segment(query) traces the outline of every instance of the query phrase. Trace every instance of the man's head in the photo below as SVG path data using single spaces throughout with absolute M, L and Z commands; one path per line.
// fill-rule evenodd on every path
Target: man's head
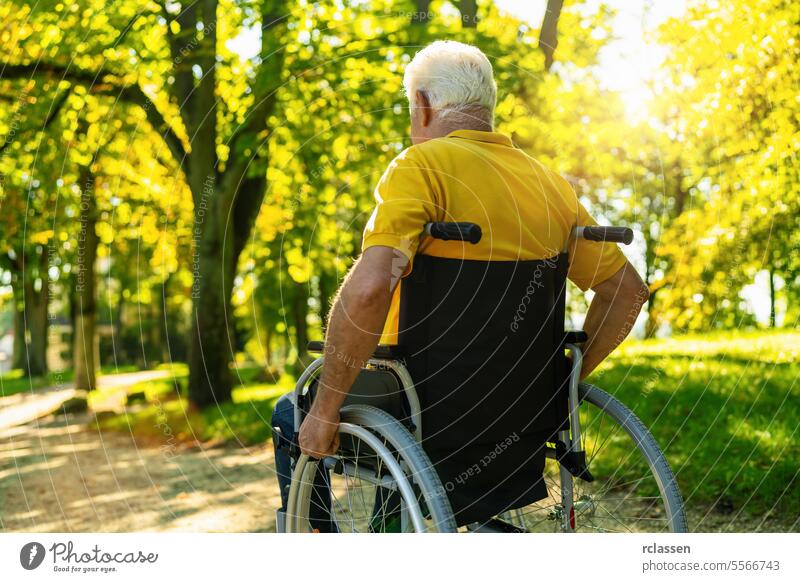
M 492 130 L 494 109 L 496 101 L 496 88 L 491 64 L 485 55 L 476 47 L 454 41 L 436 41 L 417 53 L 406 69 L 403 83 L 410 106 L 412 143 L 416 144 L 431 139 L 444 136 L 457 129 Z

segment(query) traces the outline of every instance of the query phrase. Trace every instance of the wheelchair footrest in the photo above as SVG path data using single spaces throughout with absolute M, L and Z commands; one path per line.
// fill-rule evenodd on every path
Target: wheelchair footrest
M 594 477 L 590 472 L 586 464 L 586 458 L 585 451 L 576 452 L 567 449 L 566 445 L 560 441 L 556 441 L 556 458 L 562 466 L 564 466 L 569 472 L 572 475 L 587 482 L 594 482 Z

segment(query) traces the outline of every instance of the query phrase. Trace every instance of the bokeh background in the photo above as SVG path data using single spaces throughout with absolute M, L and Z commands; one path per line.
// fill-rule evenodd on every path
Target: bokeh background
M 307 340 L 321 338 L 331 298 L 360 249 L 361 231 L 372 208 L 372 189 L 390 160 L 409 144 L 407 105 L 401 83 L 404 67 L 419 48 L 438 38 L 477 44 L 493 62 L 498 84 L 497 129 L 511 135 L 516 145 L 567 177 L 601 223 L 630 225 L 638 232 L 634 246 L 624 249 L 650 287 L 651 297 L 630 338 L 590 379 L 628 404 L 649 426 L 667 454 L 685 496 L 693 531 L 797 531 L 800 527 L 798 365 L 800 297 L 800 4 L 791 0 L 616 0 L 306 1 L 240 0 L 0 1 L 0 454 L 0 529 L 48 531 L 129 530 L 270 531 L 278 496 L 271 461 L 269 418 L 273 404 L 308 362 Z M 571 290 L 570 325 L 580 327 L 588 299 Z

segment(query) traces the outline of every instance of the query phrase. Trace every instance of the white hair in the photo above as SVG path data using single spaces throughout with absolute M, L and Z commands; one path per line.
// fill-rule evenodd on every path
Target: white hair
M 424 92 L 432 108 L 436 109 L 443 117 L 452 117 L 453 114 L 477 117 L 491 124 L 496 100 L 496 86 L 493 76 L 492 65 L 482 51 L 476 47 L 455 41 L 436 41 L 419 51 L 406 68 L 403 83 L 409 102 L 413 107 L 414 96 L 418 90 Z

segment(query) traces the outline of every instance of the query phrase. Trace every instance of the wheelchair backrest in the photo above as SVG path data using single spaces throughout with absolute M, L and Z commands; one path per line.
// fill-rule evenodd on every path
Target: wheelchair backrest
M 566 360 L 564 354 L 564 308 L 567 262 L 565 253 L 547 259 L 518 261 L 478 261 L 416 255 L 411 274 L 401 281 L 400 298 L 399 342 L 422 403 L 424 434 L 432 438 L 440 431 L 442 446 L 460 446 L 464 435 L 475 435 L 475 425 L 484 426 L 481 439 L 505 439 L 503 424 L 523 431 L 541 431 L 561 426 L 566 418 Z M 485 425 L 486 418 L 492 426 Z

